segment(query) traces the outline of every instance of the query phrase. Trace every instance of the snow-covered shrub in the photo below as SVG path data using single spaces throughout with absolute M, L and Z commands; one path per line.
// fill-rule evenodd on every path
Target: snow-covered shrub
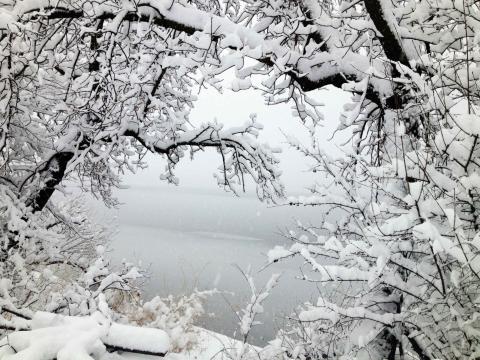
M 249 287 L 250 293 L 250 299 L 241 310 L 236 313 L 237 317 L 239 321 L 238 326 L 238 335 L 235 331 L 234 337 L 240 337 L 240 341 L 232 340 L 230 346 L 224 344 L 224 348 L 219 355 L 221 359 L 234 360 L 272 359 L 276 358 L 279 354 L 283 354 L 283 350 L 279 350 L 276 346 L 277 342 L 272 342 L 270 345 L 263 349 L 253 345 L 248 342 L 251 331 L 254 327 L 263 324 L 257 319 L 264 311 L 263 305 L 266 299 L 270 296 L 272 291 L 278 283 L 281 274 L 273 274 L 267 282 L 258 290 L 250 270 L 246 271 L 239 268 Z
M 47 205 L 48 213 L 52 219 L 47 228 L 53 228 L 63 235 L 64 240 L 61 245 L 61 252 L 71 258 L 82 258 L 86 261 L 92 261 L 98 257 L 99 245 L 108 250 L 111 240 L 115 234 L 117 226 L 113 215 L 105 212 L 100 213 L 100 211 L 95 209 L 91 199 L 89 199 L 87 193 L 75 194 L 70 188 L 68 193 L 52 197 L 52 201 Z
M 195 291 L 189 295 L 175 296 L 171 295 L 165 298 L 157 296 L 146 302 L 140 307 L 130 314 L 129 320 L 138 325 L 157 328 L 164 330 L 170 336 L 170 351 L 175 352 L 192 349 L 197 343 L 199 331 L 194 324 L 200 317 L 205 314 L 203 303 L 208 296 L 212 295 L 214 291 Z
M 34 311 L 40 310 L 69 315 L 88 315 L 97 310 L 98 296 L 103 295 L 113 305 L 119 306 L 119 293 L 135 296 L 136 282 L 142 275 L 135 267 L 127 264 L 118 271 L 113 271 L 104 257 L 104 246 L 109 230 L 95 222 L 87 216 L 86 206 L 79 199 L 56 207 L 51 204 L 48 212 L 32 214 L 5 186 L 0 185 L 0 222 L 2 226 L 0 236 L 0 285 L 0 331 L 14 328 L 17 321 L 23 322 L 31 317 Z M 100 243 L 95 245 L 97 234 Z
M 103 256 L 100 249 L 99 257 L 93 262 L 83 271 L 78 273 L 76 277 L 71 278 L 60 290 L 50 293 L 48 303 L 45 309 L 52 312 L 58 312 L 73 315 L 87 315 L 97 310 L 96 305 L 96 300 L 100 295 L 105 296 L 107 302 L 120 316 L 132 306 L 139 302 L 139 292 L 136 281 L 144 276 L 137 268 L 129 264 L 125 264 L 122 269 L 115 271 L 110 268 L 108 263 Z

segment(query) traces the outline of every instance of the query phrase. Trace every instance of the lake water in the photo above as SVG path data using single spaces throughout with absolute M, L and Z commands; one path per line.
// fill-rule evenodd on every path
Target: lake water
M 112 244 L 112 259 L 117 262 L 124 258 L 131 262 L 141 262 L 151 275 L 144 288 L 146 297 L 187 294 L 195 288 L 202 290 L 215 288 L 232 294 L 214 295 L 208 299 L 206 306 L 207 312 L 212 312 L 215 316 L 201 319 L 200 326 L 231 336 L 236 333 L 238 322 L 234 312 L 239 310 L 250 297 L 248 286 L 237 266 L 245 270 L 250 268 L 259 287 L 265 283 L 272 273 L 282 273 L 282 279 L 265 304 L 265 313 L 258 319 L 264 323 L 253 330 L 251 340 L 256 344 L 262 344 L 271 339 L 282 325 L 285 315 L 290 313 L 299 304 L 307 300 L 315 301 L 318 293 L 315 287 L 294 278 L 300 274 L 299 268 L 301 264 L 298 260 L 278 263 L 259 272 L 266 261 L 266 253 L 276 245 L 288 244 L 288 240 L 279 235 L 297 219 L 314 223 L 319 209 L 288 207 L 270 207 L 254 198 L 246 196 L 238 198 L 218 190 L 195 190 L 182 187 L 161 185 L 157 186 L 133 186 L 127 190 L 119 190 L 117 196 L 123 204 L 118 210 L 118 233 Z
M 322 210 L 317 208 L 287 207 L 269 207 L 254 196 L 235 197 L 215 187 L 212 173 L 217 172 L 221 160 L 216 152 L 207 150 L 196 153 L 194 162 L 184 158 L 176 167 L 176 174 L 180 180 L 180 187 L 169 186 L 159 181 L 159 174 L 164 172 L 165 162 L 157 156 L 149 155 L 144 158 L 149 168 L 134 175 L 125 175 L 122 179 L 131 188 L 117 191 L 118 198 L 123 204 L 118 210 L 119 231 L 112 245 L 114 260 L 140 261 L 149 269 L 151 276 L 145 287 L 145 297 L 175 295 L 189 293 L 194 289 L 219 289 L 236 295 L 213 296 L 208 301 L 206 310 L 215 314 L 213 318 L 202 319 L 201 326 L 231 336 L 236 332 L 238 321 L 234 313 L 242 307 L 250 297 L 248 286 L 236 266 L 245 270 L 250 267 L 255 275 L 258 286 L 263 285 L 274 271 L 283 273 L 279 286 L 274 289 L 265 306 L 265 312 L 260 320 L 265 324 L 255 328 L 252 334 L 254 343 L 261 344 L 272 338 L 282 325 L 285 314 L 290 314 L 297 305 L 309 300 L 316 301 L 318 292 L 314 286 L 295 279 L 302 264 L 299 260 L 277 263 L 261 272 L 257 272 L 266 262 L 266 253 L 276 245 L 288 243 L 279 233 L 293 225 L 295 219 L 314 224 L 318 223 Z M 268 107 L 255 91 L 227 92 L 221 95 L 211 91 L 202 91 L 191 114 L 192 119 L 202 122 L 218 118 L 228 126 L 240 126 L 254 111 L 265 126 L 258 140 L 283 149 L 283 153 L 278 155 L 281 161 L 282 180 L 286 185 L 288 193 L 305 193 L 305 188 L 315 181 L 322 181 L 321 175 L 312 176 L 310 160 L 285 144 L 285 133 L 293 135 L 303 144 L 310 144 L 310 132 L 291 116 L 291 103 Z M 350 95 L 334 88 L 314 93 L 326 104 L 322 109 L 325 119 L 315 136 L 317 142 L 331 156 L 342 156 L 342 143 L 348 143 L 350 133 L 338 133 L 333 137 L 343 104 L 348 102 Z M 252 190 L 254 185 L 250 183 L 246 189 Z

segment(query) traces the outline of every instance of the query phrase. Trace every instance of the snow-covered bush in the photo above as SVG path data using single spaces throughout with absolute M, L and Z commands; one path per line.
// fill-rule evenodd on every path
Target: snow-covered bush
M 105 296 L 113 304 L 118 301 L 118 293 L 135 295 L 136 280 L 142 276 L 138 270 L 130 265 L 125 265 L 120 271 L 113 271 L 103 256 L 104 246 L 109 230 L 88 218 L 85 205 L 79 199 L 57 207 L 49 206 L 49 212 L 32 214 L 8 189 L 0 185 L 0 216 L 2 225 L 0 243 L 0 281 L 1 285 L 0 300 L 0 333 L 16 327 L 16 322 L 31 318 L 33 311 L 41 310 L 70 315 L 87 315 L 95 312 L 99 295 Z M 95 244 L 98 235 L 99 244 Z
M 264 303 L 271 294 L 271 292 L 277 285 L 280 278 L 280 274 L 272 274 L 268 281 L 262 287 L 258 289 L 255 283 L 254 278 L 251 273 L 251 269 L 246 271 L 239 269 L 247 283 L 250 291 L 250 298 L 242 309 L 236 313 L 238 320 L 238 330 L 234 334 L 234 338 L 240 338 L 240 341 L 232 339 L 230 344 L 224 344 L 224 348 L 218 355 L 220 359 L 235 360 L 272 359 L 276 358 L 279 354 L 283 354 L 283 350 L 279 350 L 275 346 L 278 342 L 272 343 L 264 349 L 250 344 L 249 339 L 251 332 L 253 328 L 262 324 L 258 317 L 264 313 Z
M 195 326 L 195 322 L 205 313 L 203 303 L 208 296 L 212 295 L 214 291 L 199 291 L 195 290 L 192 294 L 179 296 L 175 297 L 171 295 L 165 298 L 157 296 L 146 302 L 139 308 L 130 314 L 129 320 L 136 324 L 143 326 L 161 329 L 165 331 L 170 337 L 170 352 L 177 352 L 190 350 L 197 344 L 199 329 Z

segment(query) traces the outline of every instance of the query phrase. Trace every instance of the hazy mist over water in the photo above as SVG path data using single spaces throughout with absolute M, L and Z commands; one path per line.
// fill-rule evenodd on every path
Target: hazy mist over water
M 309 299 L 315 300 L 316 289 L 293 278 L 299 275 L 299 261 L 290 261 L 273 265 L 258 273 L 267 260 L 265 254 L 274 246 L 289 243 L 278 232 L 293 223 L 293 217 L 313 220 L 315 213 L 304 208 L 296 208 L 294 212 L 289 207 L 270 208 L 251 197 L 235 198 L 227 194 L 211 194 L 184 190 L 180 188 L 167 187 L 150 188 L 140 187 L 131 189 L 120 194 L 120 199 L 129 205 L 121 208 L 119 212 L 119 232 L 112 245 L 113 251 L 111 255 L 116 262 L 124 258 L 131 262 L 140 261 L 151 275 L 144 288 L 146 297 L 188 294 L 195 288 L 201 290 L 216 289 L 235 294 L 214 295 L 207 300 L 207 311 L 214 313 L 214 317 L 204 318 L 201 326 L 232 336 L 238 323 L 233 310 L 239 310 L 250 297 L 248 286 L 237 266 L 244 270 L 251 268 L 259 289 L 273 273 L 283 273 L 282 280 L 265 305 L 265 312 L 260 320 L 266 324 L 256 328 L 253 334 L 256 343 L 262 343 L 262 338 L 269 340 L 276 332 L 275 322 L 281 322 L 284 314 L 288 314 L 299 304 Z
M 126 189 L 117 190 L 117 196 L 122 204 L 117 210 L 118 232 L 111 245 L 111 256 L 114 261 L 140 262 L 151 274 L 144 287 L 146 299 L 158 295 L 162 296 L 188 294 L 195 288 L 202 290 L 215 288 L 233 294 L 215 295 L 207 300 L 207 310 L 215 315 L 202 319 L 201 326 L 232 336 L 236 332 L 238 321 L 235 314 L 250 298 L 248 286 L 237 266 L 245 270 L 251 268 L 258 288 L 266 282 L 272 273 L 282 273 L 282 280 L 265 304 L 265 312 L 259 320 L 264 323 L 253 330 L 251 341 L 261 345 L 271 339 L 282 324 L 284 315 L 289 314 L 300 304 L 308 300 L 315 302 L 319 293 L 315 286 L 295 279 L 300 273 L 301 261 L 295 260 L 277 263 L 258 273 L 266 261 L 266 253 L 276 245 L 291 245 L 280 233 L 294 226 L 294 220 L 315 224 L 321 215 L 318 208 L 293 207 L 285 206 L 273 207 L 259 201 L 254 194 L 254 184 L 248 184 L 248 193 L 237 197 L 218 188 L 212 174 L 218 171 L 220 156 L 211 150 L 196 154 L 194 160 L 183 159 L 177 167 L 176 174 L 180 180 L 180 186 L 168 185 L 158 179 L 166 163 L 158 156 L 147 156 L 148 169 L 124 177 Z M 252 112 L 257 112 L 258 120 L 266 126 L 260 136 L 260 140 L 283 149 L 279 157 L 288 194 L 306 193 L 305 187 L 320 179 L 313 179 L 307 161 L 302 155 L 286 146 L 284 134 L 292 134 L 308 145 L 308 132 L 291 115 L 291 110 L 288 105 L 265 106 L 261 97 L 248 91 L 220 96 L 206 91 L 201 93 L 191 117 L 197 122 L 210 121 L 215 118 L 229 126 L 244 123 Z M 324 144 L 330 155 L 339 154 L 340 139 L 336 139 L 335 144 L 329 141 L 338 123 L 340 105 L 349 98 L 339 90 L 317 92 L 324 103 L 325 127 L 319 132 L 317 140 Z

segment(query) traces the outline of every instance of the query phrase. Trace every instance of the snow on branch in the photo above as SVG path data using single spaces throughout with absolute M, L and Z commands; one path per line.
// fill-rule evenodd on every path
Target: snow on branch
M 236 192 L 239 188 L 245 190 L 245 175 L 250 176 L 257 185 L 258 195 L 262 198 L 272 199 L 283 194 L 283 186 L 279 181 L 280 172 L 276 167 L 278 160 L 273 154 L 279 150 L 270 148 L 267 144 L 262 145 L 255 141 L 259 131 L 263 128 L 252 117 L 252 121 L 240 127 L 224 129 L 222 125 L 212 123 L 203 125 L 198 129 L 184 132 L 179 134 L 174 138 L 168 141 L 159 139 L 141 130 L 137 127 L 129 127 L 125 132 L 125 136 L 131 136 L 149 150 L 155 153 L 167 155 L 169 161 L 166 178 L 173 183 L 177 181 L 173 174 L 173 168 L 181 156 L 183 148 L 199 149 L 212 147 L 217 149 L 221 156 L 222 164 L 220 169 L 222 176 L 218 178 L 219 184 Z
M 9 25 L 24 18 L 29 19 L 41 18 L 52 19 L 87 19 L 91 22 L 100 21 L 109 21 L 108 30 L 117 31 L 122 22 L 151 22 L 157 26 L 182 32 L 196 37 L 196 46 L 206 49 L 213 40 L 223 49 L 230 49 L 240 53 L 242 57 L 252 58 L 271 68 L 281 69 L 280 74 L 286 74 L 305 91 L 309 91 L 332 85 L 340 88 L 351 81 L 362 79 L 369 70 L 370 63 L 366 57 L 351 53 L 344 59 L 330 35 L 326 35 L 324 43 L 322 31 L 318 28 L 301 26 L 299 30 L 301 35 L 306 35 L 316 38 L 324 51 L 319 54 L 313 53 L 306 57 L 299 49 L 288 49 L 279 45 L 277 39 L 269 39 L 259 26 L 251 28 L 221 16 L 203 11 L 192 5 L 170 0 L 156 0 L 124 3 L 121 7 L 113 1 L 106 1 L 100 6 L 90 6 L 81 4 L 73 6 L 66 2 L 61 3 L 44 0 L 40 4 L 27 2 L 18 3 L 10 10 L 2 9 L 4 22 L 0 25 L 7 29 Z M 392 61 L 404 61 L 404 57 L 398 59 L 396 54 L 403 54 L 402 45 L 392 40 L 398 38 L 392 35 L 392 30 L 387 26 L 377 4 L 372 4 L 365 2 L 367 10 L 371 12 L 371 18 L 382 31 L 386 55 Z M 382 79 L 377 79 L 379 87 L 373 92 L 370 88 L 368 97 L 376 102 L 379 102 L 378 92 L 384 92 L 388 86 Z M 219 69 L 230 63 L 231 56 L 224 56 Z M 375 67 L 381 68 L 380 61 Z M 318 21 L 325 21 L 325 16 Z

